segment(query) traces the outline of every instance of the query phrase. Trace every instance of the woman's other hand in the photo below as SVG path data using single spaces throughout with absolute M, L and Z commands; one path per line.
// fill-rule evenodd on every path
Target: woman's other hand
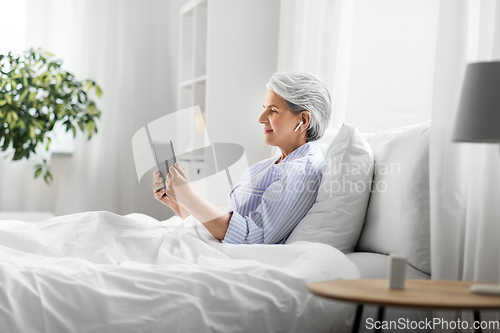
M 163 189 L 159 191 L 154 193 L 154 197 L 161 202 L 171 208 L 175 211 L 174 206 L 177 206 L 177 203 L 173 200 L 166 194 L 165 189 Z
M 160 190 L 165 189 L 165 182 L 163 178 L 162 179 L 161 174 L 159 171 L 155 171 L 154 174 L 153 187 L 153 191 L 155 194 L 160 191 Z
M 166 182 L 166 192 L 169 197 L 173 200 L 182 205 L 189 201 L 190 197 L 196 193 L 189 181 L 185 172 L 177 161 L 174 166 L 170 167 Z
M 153 185 L 154 196 L 157 200 L 161 202 L 170 208 L 179 216 L 184 219 L 190 215 L 190 213 L 169 196 L 166 189 L 169 185 L 165 182 L 161 176 L 160 172 L 156 171 L 154 174 L 154 187 Z
M 169 170 L 166 182 L 166 191 L 168 196 L 179 204 L 179 207 L 184 208 L 196 219 L 203 224 L 212 235 L 219 240 L 224 239 L 231 217 L 231 215 L 219 209 L 197 194 L 193 186 L 189 181 L 185 172 L 179 164 L 180 163 L 176 163 Z
M 153 190 L 155 198 L 171 208 L 172 208 L 173 204 L 175 204 L 175 201 L 170 198 L 166 193 L 166 184 L 161 175 L 159 171 L 155 171 L 154 174 Z

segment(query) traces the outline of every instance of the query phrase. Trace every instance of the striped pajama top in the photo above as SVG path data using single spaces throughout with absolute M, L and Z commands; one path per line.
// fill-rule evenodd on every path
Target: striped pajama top
M 229 211 L 232 215 L 223 243 L 236 244 L 283 244 L 296 226 L 309 210 L 315 201 L 322 176 L 322 169 L 324 162 L 324 158 L 316 141 L 311 141 L 301 146 L 288 155 L 284 160 L 275 165 L 276 157 L 264 160 L 255 164 L 246 170 L 238 183 L 231 191 L 229 195 Z

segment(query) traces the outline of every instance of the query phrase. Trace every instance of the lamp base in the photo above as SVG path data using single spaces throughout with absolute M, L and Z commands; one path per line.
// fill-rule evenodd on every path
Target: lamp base
M 470 286 L 470 289 L 471 293 L 475 294 L 488 295 L 496 296 L 500 296 L 500 285 L 484 284 L 475 284 Z

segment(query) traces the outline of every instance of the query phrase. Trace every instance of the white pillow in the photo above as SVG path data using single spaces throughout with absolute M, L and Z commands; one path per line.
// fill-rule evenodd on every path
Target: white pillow
M 292 243 L 298 241 L 308 241 L 324 243 L 335 247 L 345 253 L 349 253 L 353 251 L 357 243 L 363 225 L 370 193 L 373 173 L 373 155 L 370 147 L 358 130 L 352 125 L 344 124 L 329 146 L 326 154 L 322 180 L 315 203 L 306 215 L 299 223 L 285 243 Z
M 375 133 L 369 141 L 375 157 L 375 169 L 373 187 L 364 227 L 359 242 L 357 250 L 387 254 L 392 252 L 405 255 L 408 263 L 425 273 L 430 274 L 430 209 L 429 186 L 429 146 L 431 123 L 425 122 L 414 125 Z

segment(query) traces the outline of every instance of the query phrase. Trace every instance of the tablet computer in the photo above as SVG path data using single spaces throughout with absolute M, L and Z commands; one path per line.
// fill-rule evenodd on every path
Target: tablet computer
M 165 178 L 169 172 L 169 168 L 175 164 L 177 160 L 176 157 L 174 147 L 172 140 L 166 141 L 152 141 L 148 126 L 145 126 L 148 139 L 156 166 L 156 169 L 161 173 L 161 177 Z

